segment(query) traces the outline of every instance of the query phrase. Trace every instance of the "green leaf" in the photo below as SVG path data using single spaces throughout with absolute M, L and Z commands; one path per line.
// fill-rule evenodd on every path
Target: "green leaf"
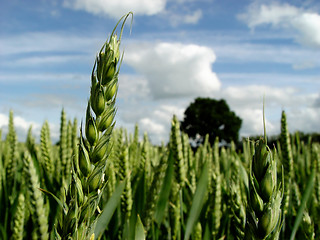
M 165 213 L 165 209 L 167 205 L 170 193 L 174 170 L 173 165 L 173 160 L 172 153 L 171 151 L 168 160 L 168 166 L 166 172 L 165 178 L 164 179 L 159 197 L 156 208 L 155 213 L 155 222 L 158 222 L 156 223 L 161 224 L 162 221 Z
M 202 209 L 204 202 L 204 197 L 207 189 L 208 181 L 208 166 L 207 162 L 206 162 L 203 167 L 202 171 L 193 199 L 190 211 L 187 222 L 185 235 L 184 240 L 188 240 L 193 230 L 194 226 L 197 221 Z
M 68 210 L 68 207 L 64 204 L 63 204 L 59 198 L 58 198 L 52 193 L 44 189 L 40 188 L 38 189 L 50 197 L 53 197 L 54 199 L 64 211 L 64 214 L 67 214 Z
M 295 239 L 295 235 L 303 218 L 303 213 L 306 206 L 306 204 L 309 198 L 312 194 L 313 187 L 314 183 L 315 174 L 316 172 L 314 167 L 311 174 L 309 177 L 308 182 L 306 186 L 306 189 L 302 197 L 301 203 L 297 213 L 297 217 L 296 217 L 292 231 L 290 238 L 290 240 L 294 240 Z
M 203 240 L 210 240 L 210 232 L 208 223 L 207 223 L 205 228 L 204 237 L 203 235 Z
M 146 238 L 144 228 L 139 215 L 138 215 L 136 224 L 135 229 L 135 240 L 142 240 Z
M 120 199 L 124 189 L 125 185 L 125 181 L 122 181 L 117 187 L 111 197 L 106 204 L 103 209 L 103 211 L 101 215 L 98 218 L 94 232 L 95 236 L 95 240 L 96 239 L 104 232 L 108 225 L 112 217 L 115 210 L 120 202 Z
M 1 232 L 0 236 L 3 237 L 0 239 L 7 239 L 7 232 L 4 226 L 2 225 L 0 225 L 0 234 Z
M 245 168 L 242 162 L 240 160 L 239 162 L 239 173 L 242 180 L 244 184 L 246 190 L 248 191 L 249 187 L 249 182 L 247 170 Z

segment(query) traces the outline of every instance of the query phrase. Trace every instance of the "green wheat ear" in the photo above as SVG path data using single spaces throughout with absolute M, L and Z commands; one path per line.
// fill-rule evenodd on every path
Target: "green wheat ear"
M 45 171 L 49 178 L 51 179 L 53 174 L 53 166 L 52 151 L 51 147 L 52 147 L 50 135 L 50 130 L 49 126 L 48 121 L 45 121 L 41 129 L 40 140 L 41 152 L 42 160 L 44 163 Z
M 91 237 L 94 230 L 96 219 L 100 211 L 98 206 L 104 190 L 106 186 L 105 174 L 107 165 L 107 160 L 111 152 L 112 146 L 110 142 L 111 135 L 115 124 L 115 119 L 116 110 L 115 105 L 118 87 L 118 76 L 123 55 L 120 57 L 120 44 L 124 26 L 127 19 L 132 13 L 130 12 L 122 17 L 115 26 L 110 37 L 103 45 L 96 57 L 91 76 L 91 84 L 90 97 L 87 105 L 84 129 L 80 127 L 80 140 L 78 146 L 78 151 L 73 150 L 74 155 L 72 163 L 70 163 L 71 159 L 72 150 L 75 140 L 72 136 L 72 126 L 71 121 L 67 124 L 65 115 L 63 110 L 61 115 L 60 142 L 60 157 L 63 168 L 63 182 L 67 191 L 65 201 L 66 209 L 63 213 L 59 225 L 56 229 L 56 235 L 64 239 L 86 239 Z M 126 209 L 128 216 L 132 206 L 131 191 L 128 185 L 126 187 Z M 123 151 L 123 163 L 127 167 L 129 163 L 127 155 L 127 151 Z M 115 32 L 118 25 L 122 21 L 119 39 Z M 73 176 L 70 186 L 66 187 L 69 181 L 70 172 Z M 128 167 L 124 174 L 127 179 L 129 170 Z
M 10 239 L 13 240 L 22 240 L 23 238 L 24 229 L 25 215 L 25 198 L 23 193 L 21 193 L 18 195 L 18 199 L 17 208 L 14 216 L 13 223 L 14 223 L 13 226 L 12 235 Z
M 245 206 L 246 199 L 244 194 L 245 190 L 242 184 L 244 180 L 240 173 L 240 164 L 242 164 L 238 156 L 236 155 L 232 158 L 231 167 L 232 172 L 230 184 L 230 207 L 232 215 L 231 218 L 231 230 L 236 239 L 240 240 L 244 238 L 246 217 Z
M 28 194 L 30 201 L 32 217 L 36 227 L 36 231 L 39 239 L 44 240 L 48 240 L 48 221 L 43 196 L 40 190 L 39 176 L 37 172 L 32 159 L 29 153 L 25 151 L 24 158 L 24 166 L 26 173 L 28 182 L 27 186 L 28 190 Z
M 280 138 L 281 150 L 282 162 L 284 169 L 285 174 L 284 175 L 284 184 L 286 187 L 284 191 L 284 198 L 283 205 L 284 215 L 288 214 L 289 208 L 289 204 L 291 196 L 292 182 L 292 180 L 294 172 L 293 167 L 294 167 L 293 160 L 291 145 L 286 116 L 285 112 L 283 111 L 282 110 L 281 121 L 281 129 Z
M 148 190 L 148 192 L 146 204 L 144 211 L 144 224 L 146 231 L 148 231 L 153 220 L 154 220 L 153 217 L 155 212 L 155 208 L 159 197 L 162 183 L 165 176 L 167 165 L 167 156 L 163 155 L 160 160 L 159 164 L 156 167 L 154 172 L 154 176 L 150 187 Z
M 7 154 L 5 163 L 6 171 L 6 181 L 8 190 L 10 196 L 13 189 L 15 172 L 17 167 L 17 160 L 16 156 L 17 152 L 17 136 L 14 125 L 13 113 L 12 109 L 9 114 L 9 122 L 8 126 L 9 130 L 6 139 L 7 145 L 9 146 L 9 150 Z
M 283 181 L 284 181 L 282 176 L 282 182 L 277 181 L 277 165 L 278 157 L 276 153 L 272 153 L 267 144 L 266 139 L 265 122 L 265 118 L 263 115 L 264 127 L 264 138 L 256 142 L 254 154 L 250 165 L 249 180 L 248 205 L 247 208 L 247 219 L 245 235 L 245 239 L 278 239 L 282 223 L 282 213 L 281 206 L 284 190 Z
M 181 197 L 180 199 L 182 189 L 185 184 L 185 179 L 186 175 L 184 167 L 184 161 L 182 151 L 181 134 L 180 129 L 179 122 L 175 114 L 171 122 L 170 143 L 169 141 L 170 154 L 172 154 L 174 169 L 174 182 L 172 183 L 172 187 L 170 195 L 170 200 L 172 203 L 170 207 L 169 212 L 172 223 L 172 239 L 180 239 L 181 220 L 181 216 L 180 212 L 181 206 Z
M 184 187 L 185 182 L 186 178 L 186 174 L 185 163 L 182 150 L 182 142 L 181 138 L 182 138 L 180 130 L 180 124 L 178 118 L 174 115 L 172 120 L 171 127 L 170 144 L 170 148 L 173 154 L 175 174 L 175 176 L 179 189 L 183 187 Z
M 215 140 L 213 147 L 213 153 L 209 154 L 209 158 L 208 161 L 212 161 L 213 163 L 214 164 L 210 167 L 214 170 L 210 171 L 210 168 L 209 171 L 210 175 L 209 175 L 212 187 L 208 190 L 209 196 L 209 205 L 207 209 L 207 217 L 208 221 L 212 223 L 211 230 L 211 234 L 213 239 L 216 239 L 217 237 L 221 222 L 222 213 L 221 209 L 222 193 L 222 176 L 220 172 L 220 168 L 219 145 L 219 141 L 218 136 Z
M 128 181 L 126 181 L 124 192 L 121 197 L 121 210 L 126 219 L 130 218 L 131 214 L 132 206 L 133 202 L 132 197 L 132 188 L 130 178 L 130 172 L 129 163 L 128 150 L 125 146 L 121 151 L 119 158 L 120 170 L 120 180 L 123 181 L 128 178 Z

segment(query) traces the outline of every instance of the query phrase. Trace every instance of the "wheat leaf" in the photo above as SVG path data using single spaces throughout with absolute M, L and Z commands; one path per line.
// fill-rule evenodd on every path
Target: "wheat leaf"
M 311 174 L 309 177 L 308 182 L 306 186 L 306 189 L 302 197 L 301 203 L 299 208 L 298 211 L 297 216 L 295 220 L 294 224 L 290 238 L 290 240 L 294 240 L 295 239 L 295 235 L 303 218 L 303 213 L 306 206 L 306 204 L 312 194 L 313 187 L 314 183 L 315 175 L 316 172 L 315 169 L 313 169 Z
M 142 240 L 146 238 L 144 228 L 139 215 L 138 215 L 136 224 L 135 229 L 135 240 Z
M 124 181 L 122 182 L 121 182 L 115 190 L 115 191 L 104 207 L 102 214 L 99 216 L 97 222 L 94 233 L 95 235 L 95 239 L 97 239 L 100 234 L 102 234 L 108 225 L 115 210 L 119 204 L 120 203 L 120 199 L 125 187 L 125 181 Z
M 207 162 L 206 162 L 203 167 L 201 176 L 196 189 L 192 203 L 189 216 L 188 217 L 186 228 L 186 232 L 185 235 L 184 240 L 188 240 L 193 230 L 195 224 L 201 212 L 204 202 L 204 197 L 207 189 L 208 181 L 208 171 Z

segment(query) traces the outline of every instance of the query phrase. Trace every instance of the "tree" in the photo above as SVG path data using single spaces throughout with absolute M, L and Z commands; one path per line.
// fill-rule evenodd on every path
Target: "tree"
M 188 134 L 190 138 L 196 142 L 196 144 L 201 144 L 204 140 L 206 134 L 209 134 L 209 140 L 212 144 L 217 136 L 220 141 L 224 141 L 229 144 L 232 140 L 237 143 L 239 136 L 239 131 L 242 123 L 242 119 L 237 116 L 233 111 L 232 112 L 224 99 L 218 100 L 207 98 L 196 98 L 187 108 L 184 113 L 184 119 L 181 123 L 181 129 Z

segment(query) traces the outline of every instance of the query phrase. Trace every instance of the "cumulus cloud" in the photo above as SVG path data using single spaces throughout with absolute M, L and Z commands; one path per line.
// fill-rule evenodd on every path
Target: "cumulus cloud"
M 14 126 L 18 137 L 18 141 L 23 141 L 23 143 L 26 139 L 27 133 L 30 127 L 32 126 L 32 129 L 36 136 L 39 137 L 39 134 L 41 127 L 38 123 L 32 121 L 28 121 L 23 118 L 24 117 L 18 116 L 14 116 Z M 3 131 L 3 135 L 6 135 L 8 131 L 8 115 L 7 115 L 0 113 L 0 127 Z
M 243 120 L 240 132 L 240 136 L 245 137 L 259 135 L 263 135 L 263 98 L 265 95 L 265 109 L 267 134 L 271 136 L 280 133 L 280 119 L 282 110 L 286 110 L 290 133 L 298 130 L 306 132 L 320 132 L 320 127 L 318 123 L 320 116 L 319 108 L 317 108 L 319 100 L 319 94 L 308 94 L 290 86 L 285 86 L 251 85 L 239 85 L 237 86 L 231 86 L 223 88 L 212 97 L 218 99 L 222 98 L 226 100 L 231 109 Z M 123 120 L 124 118 L 127 124 L 137 122 L 140 128 L 140 133 L 147 132 L 153 143 L 158 144 L 162 141 L 167 142 L 169 138 L 170 124 L 173 114 L 177 115 L 178 119 L 182 120 L 184 111 L 193 99 L 188 97 L 176 99 L 173 101 L 169 99 L 163 99 L 155 101 L 146 99 L 147 105 L 142 106 L 141 101 L 130 105 L 124 104 L 119 108 L 118 116 Z M 133 130 L 133 126 L 126 125 Z
M 284 25 L 288 24 L 294 17 L 300 14 L 300 10 L 297 8 L 288 4 L 279 5 L 281 4 L 275 3 L 270 5 L 260 4 L 253 2 L 248 8 L 246 13 L 239 15 L 239 18 L 247 23 L 250 28 L 253 28 L 259 25 L 264 24 L 271 24 L 275 26 L 280 25 Z
M 220 81 L 216 74 L 212 71 L 211 65 L 215 62 L 216 57 L 212 49 L 206 47 L 193 44 L 187 45 L 179 43 L 172 43 L 163 42 L 155 44 L 148 43 L 142 44 L 135 44 L 130 46 L 126 51 L 126 55 L 125 62 L 133 68 L 147 79 L 150 92 L 155 99 L 204 95 L 212 95 L 212 93 L 220 89 Z
M 239 15 L 238 18 L 243 21 L 247 23 L 249 27 L 253 29 L 259 25 L 270 24 L 275 27 L 287 29 L 294 29 L 300 34 L 296 37 L 298 41 L 303 44 L 316 47 L 320 47 L 320 15 L 317 13 L 293 6 L 289 4 L 284 4 L 274 3 L 267 5 L 255 2 L 250 5 L 245 13 Z
M 257 135 L 263 135 L 263 111 L 262 109 L 252 108 L 243 108 L 237 113 L 242 120 L 242 124 L 241 128 L 240 133 L 241 136 L 246 137 Z M 266 124 L 267 134 L 270 135 L 274 134 L 278 131 L 275 131 L 274 123 L 272 123 L 267 117 L 266 119 Z
M 266 99 L 270 104 L 277 106 L 286 106 L 290 105 L 291 106 L 300 103 L 302 99 L 298 97 L 298 90 L 292 87 L 281 88 L 264 85 L 249 85 L 245 86 L 236 86 L 228 87 L 223 90 L 223 94 L 230 99 L 235 106 L 239 107 L 243 107 L 244 105 L 249 106 L 261 106 L 263 100 L 264 95 Z
M 143 100 L 147 98 L 149 95 L 149 91 L 147 79 L 144 78 L 144 77 L 127 74 L 120 74 L 119 77 L 119 85 L 118 94 L 119 98 L 131 101 Z
M 142 118 L 139 122 L 140 127 L 141 127 L 143 132 L 148 132 L 148 134 L 150 134 L 154 136 L 163 136 L 166 131 L 165 127 L 163 125 L 156 122 L 152 119 L 148 118 Z M 156 140 L 158 140 L 157 138 Z
M 291 109 L 290 111 L 286 111 L 287 115 L 287 117 L 288 127 L 291 132 L 297 131 L 310 132 L 308 133 L 320 132 L 319 120 L 320 118 L 320 110 L 313 107 L 307 107 L 303 108 L 301 107 L 299 108 Z
M 7 126 L 8 122 L 8 116 L 0 113 L 0 128 L 4 128 L 3 127 Z
M 281 87 L 273 87 L 265 85 L 250 85 L 246 86 L 237 86 L 227 87 L 222 90 L 221 96 L 226 99 L 232 110 L 243 119 L 242 127 L 240 131 L 241 136 L 247 136 L 259 134 L 263 134 L 263 122 L 262 120 L 263 100 L 264 95 L 265 97 L 266 126 L 268 135 L 272 135 L 279 134 L 280 130 L 280 123 L 281 111 L 285 110 L 287 114 L 287 118 L 289 126 L 289 130 L 293 132 L 298 130 L 306 132 L 315 132 L 320 130 L 318 122 L 320 117 L 320 112 L 315 106 L 319 96 L 315 94 L 300 93 L 298 89 L 289 86 Z
M 175 115 L 180 119 L 182 119 L 184 108 L 179 106 L 179 102 L 177 105 L 163 103 L 156 106 L 153 109 L 149 109 L 148 113 L 143 114 L 147 117 L 142 117 L 138 122 L 139 125 L 142 132 L 147 132 L 153 141 L 153 143 L 160 144 L 162 141 L 166 143 L 169 139 L 170 127 L 172 116 Z M 181 100 L 180 103 L 181 105 Z
M 166 0 L 152 0 L 154 1 L 146 0 L 119 0 L 115 1 L 95 0 L 64 0 L 64 6 L 70 8 L 77 10 L 84 10 L 90 13 L 97 15 L 107 15 L 118 19 L 120 17 L 130 11 L 134 12 L 135 15 L 152 15 L 157 14 L 164 10 L 166 5 Z
M 199 9 L 194 10 L 188 3 L 193 2 L 193 1 L 184 0 L 182 1 L 171 1 L 168 7 L 167 4 L 170 1 L 164 0 L 119 0 L 115 1 L 93 0 L 64 0 L 63 5 L 65 7 L 76 10 L 83 10 L 95 15 L 109 16 L 113 18 L 118 19 L 125 14 L 131 11 L 136 15 L 144 15 L 149 16 L 156 15 L 160 15 L 170 22 L 174 26 L 182 24 L 196 24 L 201 19 L 202 15 L 202 11 Z
M 316 108 L 320 109 L 320 93 L 316 99 L 315 100 L 313 105 L 315 109 Z
M 173 115 L 176 115 L 179 119 L 183 119 L 183 113 L 188 104 L 190 103 L 191 99 L 176 99 L 173 101 L 169 99 L 154 100 L 147 98 L 136 100 L 130 97 L 124 100 L 119 98 L 116 125 L 118 127 L 125 127 L 130 131 L 134 131 L 134 124 L 138 122 L 141 137 L 144 132 L 147 132 L 152 142 L 159 145 L 162 141 L 166 143 L 169 139 L 170 125 Z

